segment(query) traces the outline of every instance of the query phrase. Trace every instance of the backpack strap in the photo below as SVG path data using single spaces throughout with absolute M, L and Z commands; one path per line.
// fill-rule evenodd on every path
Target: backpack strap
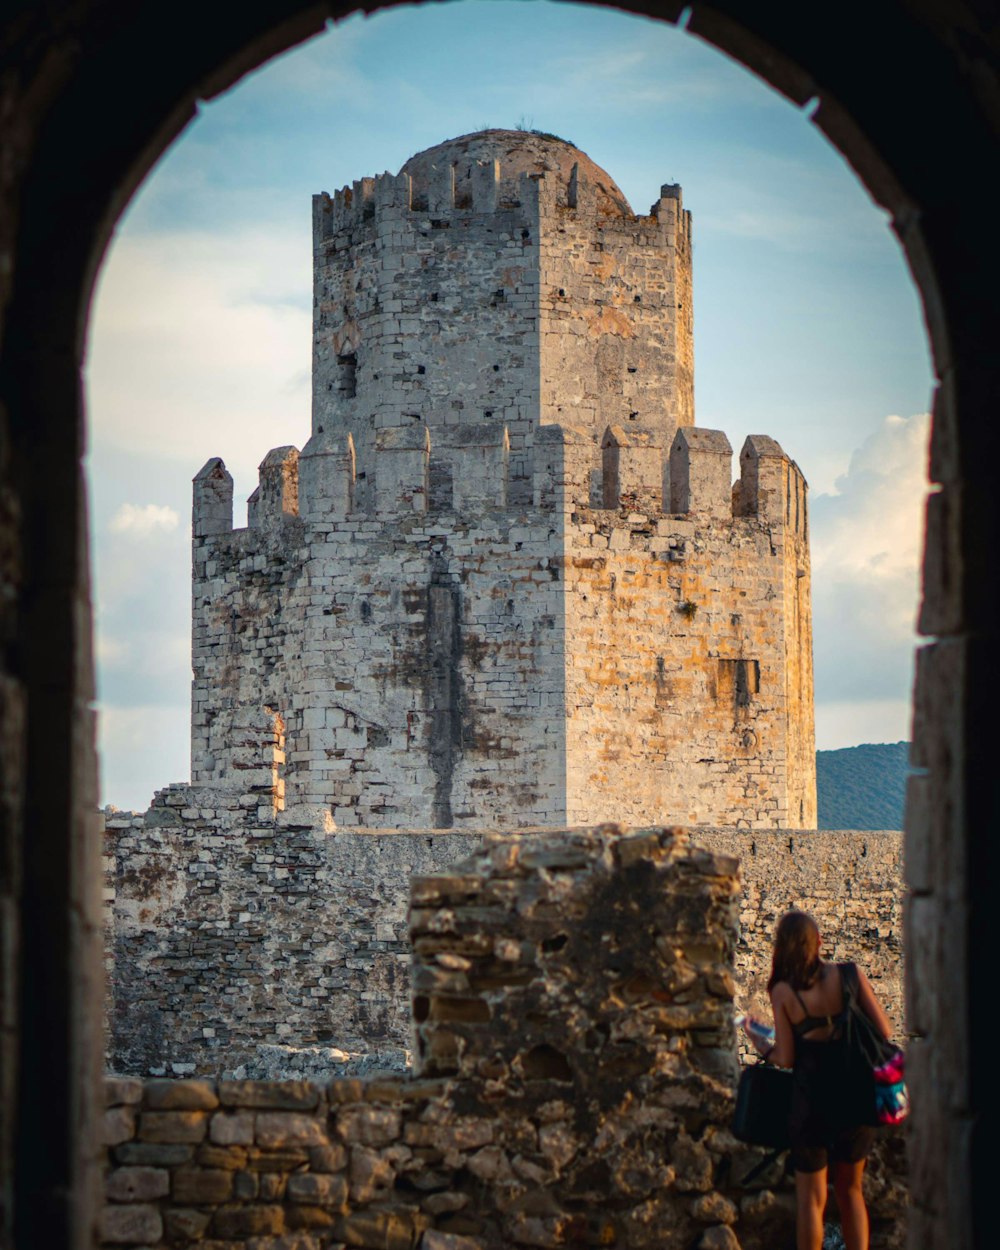
M 788 1147 L 780 1147 L 773 1150 L 762 1158 L 751 1171 L 739 1182 L 741 1186 L 747 1186 L 753 1183 L 762 1172 L 776 1162 Z

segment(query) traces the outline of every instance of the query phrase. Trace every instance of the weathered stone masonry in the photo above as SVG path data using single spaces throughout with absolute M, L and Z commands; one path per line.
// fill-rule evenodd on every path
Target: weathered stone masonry
M 690 846 L 680 830 L 647 830 L 629 836 L 610 830 L 490 839 L 463 864 L 413 881 L 411 912 L 418 1075 L 324 1083 L 109 1080 L 105 1135 L 109 1161 L 103 1229 L 105 1246 L 201 1243 L 228 1249 L 508 1250 L 512 1247 L 615 1246 L 637 1250 L 772 1250 L 790 1239 L 795 1201 L 779 1165 L 749 1184 L 744 1180 L 762 1153 L 739 1145 L 728 1132 L 735 1067 L 732 960 L 737 944 L 739 893 L 735 858 Z M 906 1206 L 900 1186 L 901 1139 L 883 1140 L 866 1177 L 875 1248 L 903 1245 Z
M 161 793 L 148 813 L 107 815 L 108 960 L 111 973 L 109 1063 L 119 1073 L 294 1075 L 403 1065 L 412 1046 L 406 913 L 411 875 L 445 870 L 483 844 L 485 834 L 470 830 L 319 831 L 251 817 L 236 801 L 222 808 L 223 792 L 177 786 Z M 737 1001 L 767 1014 L 764 991 L 775 921 L 791 905 L 805 906 L 818 917 L 831 957 L 856 959 L 867 969 L 893 1020 L 903 1025 L 902 983 L 900 834 L 696 830 L 695 842 L 741 860 L 740 938 L 736 950 Z
M 210 460 L 194 481 L 192 781 L 257 794 L 260 805 L 321 827 L 507 827 L 621 820 L 807 828 L 815 824 L 809 564 L 805 480 L 774 440 L 753 436 L 740 453 L 740 482 L 731 490 L 731 448 L 723 434 L 693 427 L 690 219 L 676 186 L 665 187 L 648 217 L 635 217 L 612 180 L 569 143 L 519 132 L 491 131 L 451 141 L 411 159 L 399 175 L 364 180 L 314 204 L 315 312 L 313 431 L 304 449 L 278 448 L 264 458 L 244 529 L 233 529 L 232 482 L 220 459 Z

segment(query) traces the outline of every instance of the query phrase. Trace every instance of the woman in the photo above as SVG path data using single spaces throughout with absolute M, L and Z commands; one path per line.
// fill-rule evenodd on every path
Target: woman
M 841 1039 L 844 1020 L 843 968 L 855 966 L 830 963 L 820 959 L 821 940 L 815 921 L 803 912 L 792 911 L 781 918 L 776 931 L 771 974 L 768 985 L 775 1025 L 773 1045 L 763 1040 L 761 1026 L 748 1018 L 745 1026 L 748 1037 L 767 1062 L 794 1069 L 791 1121 L 792 1159 L 796 1181 L 798 1250 L 821 1250 L 828 1170 L 830 1166 L 847 1250 L 869 1250 L 868 1216 L 861 1185 L 865 1162 L 874 1141 L 874 1130 L 865 1123 L 857 1092 L 845 1087 L 842 1047 L 833 1044 Z M 856 968 L 859 1004 L 885 1038 L 889 1039 L 892 1029 L 862 969 Z

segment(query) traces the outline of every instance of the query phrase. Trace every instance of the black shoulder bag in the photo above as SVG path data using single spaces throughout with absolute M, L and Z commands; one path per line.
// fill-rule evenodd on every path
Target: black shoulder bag
M 789 1120 L 791 1109 L 793 1075 L 791 1071 L 760 1062 L 743 1068 L 738 1084 L 732 1129 L 734 1136 L 749 1144 L 767 1146 L 779 1151 L 787 1149 L 790 1145 Z

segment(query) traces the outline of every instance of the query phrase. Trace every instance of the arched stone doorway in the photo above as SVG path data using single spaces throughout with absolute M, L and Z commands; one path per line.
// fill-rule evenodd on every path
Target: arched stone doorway
M 0 1245 L 85 1245 L 89 1234 L 90 1147 L 98 1111 L 91 1103 L 98 1054 L 100 977 L 96 953 L 97 853 L 88 818 L 94 795 L 84 498 L 79 467 L 84 433 L 79 370 L 92 280 L 116 219 L 134 188 L 203 99 L 349 9 L 348 5 L 252 0 L 224 14 L 181 0 L 168 10 L 121 0 L 81 0 L 38 8 L 27 1 L 10 5 L 2 42 L 5 160 L 0 168 L 3 338 L 0 360 L 0 560 L 5 651 L 0 671 L 5 747 L 0 798 L 4 959 L 0 1171 L 4 1186 Z M 986 1148 L 977 1117 L 986 1078 L 985 996 L 974 993 L 976 955 L 986 949 L 997 793 L 990 735 L 998 691 L 993 465 L 998 364 L 990 352 L 997 284 L 992 202 L 980 184 L 997 151 L 987 109 L 996 89 L 996 4 L 932 6 L 921 0 L 873 0 L 860 17 L 834 6 L 719 0 L 709 6 L 639 1 L 621 6 L 670 21 L 689 17 L 689 27 L 760 74 L 800 106 L 818 98 L 815 120 L 891 215 L 923 297 L 937 375 L 931 478 L 942 487 L 931 497 L 922 630 L 938 639 L 920 655 L 916 762 L 926 771 L 914 781 L 909 814 L 911 1020 L 922 1037 L 913 1047 L 915 1247 L 967 1247 L 985 1240 L 987 1197 L 970 1180 Z

